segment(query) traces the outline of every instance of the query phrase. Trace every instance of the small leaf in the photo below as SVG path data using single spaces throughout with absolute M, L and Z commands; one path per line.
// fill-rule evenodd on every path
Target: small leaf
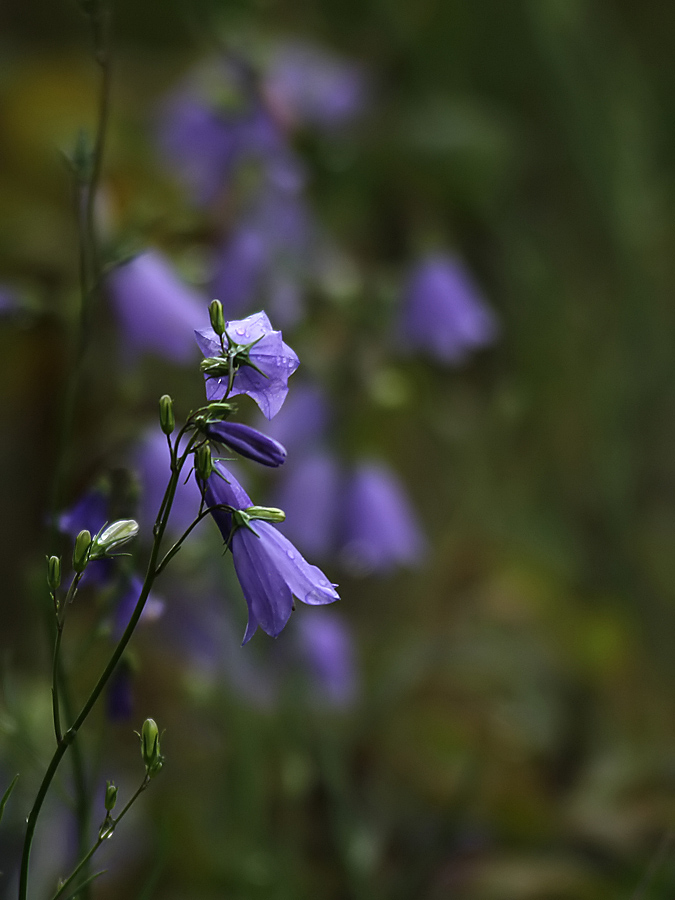
M 60 899 L 61 900 L 71 900 L 75 897 L 96 879 L 105 874 L 108 870 L 102 870 L 93 874 L 79 884 L 71 893 Z
M 5 807 L 14 788 L 19 778 L 19 774 L 15 775 L 15 776 L 3 795 L 0 801 L 0 820 L 1 822 L 4 813 Z

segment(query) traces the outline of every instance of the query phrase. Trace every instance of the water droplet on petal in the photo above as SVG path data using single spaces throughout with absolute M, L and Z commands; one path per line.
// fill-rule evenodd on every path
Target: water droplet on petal
M 295 559 L 295 553 L 292 551 L 290 550 L 286 551 L 286 552 L 289 559 Z

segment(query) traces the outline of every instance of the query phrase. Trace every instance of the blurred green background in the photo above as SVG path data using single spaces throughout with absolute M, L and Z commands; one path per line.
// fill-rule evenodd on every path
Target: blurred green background
M 325 568 L 340 584 L 340 610 L 355 632 L 360 670 L 360 697 L 347 710 L 316 707 L 291 679 L 273 704 L 255 704 L 226 679 L 193 666 L 149 626 L 135 639 L 138 717 L 127 726 L 93 722 L 84 740 L 102 775 L 133 787 L 141 770 L 133 727 L 152 714 L 164 729 L 165 770 L 111 843 L 109 873 L 95 886 L 95 897 L 186 899 L 397 898 L 480 900 L 671 898 L 675 889 L 675 562 L 674 169 L 675 7 L 658 0 L 421 0 L 180 2 L 116 0 L 113 120 L 105 164 L 102 220 L 116 235 L 163 246 L 186 276 L 197 278 L 210 227 L 158 164 L 150 135 L 153 109 L 192 67 L 227 43 L 245 54 L 283 37 L 309 40 L 364 66 L 372 82 L 370 108 L 350 134 L 294 138 L 311 174 L 310 193 L 317 215 L 359 269 L 358 288 L 348 301 L 316 297 L 312 316 L 293 343 L 303 360 L 322 356 L 346 364 L 339 333 L 381 311 L 418 253 L 437 239 L 459 251 L 500 319 L 500 340 L 458 370 L 391 357 L 374 342 L 368 369 L 342 385 L 348 425 L 343 440 L 378 449 L 402 473 L 432 546 L 423 568 L 382 579 L 350 577 Z M 0 771 L 3 783 L 20 769 L 23 778 L 0 830 L 3 896 L 12 896 L 20 828 L 51 750 L 48 648 L 41 621 L 45 517 L 76 298 L 77 250 L 68 173 L 60 155 L 93 122 L 97 79 L 85 20 L 75 3 L 5 0 L 0 15 L 0 280 L 21 292 L 28 309 L 0 322 L 0 563 L 3 579 L 0 627 L 4 680 L 0 720 Z M 200 399 L 201 379 L 153 358 L 127 374 L 120 365 L 111 315 L 101 308 L 81 396 L 66 493 L 71 501 L 103 471 L 119 464 L 131 435 L 154 420 L 156 398 L 169 391 L 186 410 Z M 48 897 L 67 850 L 66 776 L 41 826 L 35 877 Z M 207 548 L 217 559 L 238 631 L 243 607 L 214 535 L 180 561 L 186 583 L 199 578 Z M 75 668 L 82 697 L 105 654 L 95 648 Z M 73 647 L 86 638 L 93 616 L 83 605 L 73 615 Z M 230 650 L 256 661 L 272 640 L 259 633 L 250 646 Z

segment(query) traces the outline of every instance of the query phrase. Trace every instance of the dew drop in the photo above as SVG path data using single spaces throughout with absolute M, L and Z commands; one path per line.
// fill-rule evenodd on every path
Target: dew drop
M 286 552 L 289 559 L 295 559 L 295 553 L 292 551 L 290 550 L 286 551 Z

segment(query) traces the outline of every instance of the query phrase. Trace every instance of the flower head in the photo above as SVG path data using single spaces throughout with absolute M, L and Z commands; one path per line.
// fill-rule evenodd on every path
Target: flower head
M 425 351 L 443 363 L 461 364 L 471 351 L 492 343 L 496 338 L 498 329 L 496 320 L 469 274 L 458 259 L 444 254 L 430 255 L 416 266 L 410 276 L 405 290 L 400 328 L 401 336 L 407 347 Z
M 279 411 L 288 392 L 287 381 L 299 364 L 298 356 L 282 339 L 281 332 L 273 330 L 267 315 L 262 311 L 244 319 L 226 322 L 227 347 L 223 345 L 213 329 L 195 330 L 197 342 L 206 359 L 203 365 L 205 373 L 207 398 L 212 401 L 239 394 L 246 394 L 256 402 L 266 417 L 270 419 Z M 231 356 L 233 368 L 231 368 L 227 353 Z M 234 374 L 233 381 L 230 376 L 230 369 Z
M 221 443 L 243 456 L 261 464 L 272 467 L 277 467 L 284 463 L 286 456 L 286 451 L 283 445 L 255 429 L 242 423 L 222 421 L 207 423 L 202 430 L 209 440 Z
M 364 462 L 357 467 L 348 486 L 344 501 L 342 526 L 343 552 L 346 562 L 358 572 L 384 574 L 398 565 L 416 565 L 425 552 L 425 539 L 404 488 L 393 471 L 382 462 Z
M 130 348 L 135 351 L 152 351 L 177 363 L 189 362 L 193 356 L 192 332 L 207 320 L 205 303 L 198 293 L 181 282 L 166 259 L 158 251 L 148 250 L 113 270 L 108 277 L 109 292 Z
M 227 469 L 216 461 L 213 474 L 203 488 L 207 506 L 226 505 L 236 512 L 213 510 L 213 516 L 232 552 L 235 570 L 248 606 L 249 618 L 243 643 L 248 642 L 259 625 L 268 635 L 277 636 L 288 620 L 293 608 L 293 596 L 310 605 L 329 603 L 339 599 L 337 592 L 321 570 L 307 563 L 294 547 L 273 525 L 266 521 L 246 518 L 246 513 L 253 505 L 246 492 Z

